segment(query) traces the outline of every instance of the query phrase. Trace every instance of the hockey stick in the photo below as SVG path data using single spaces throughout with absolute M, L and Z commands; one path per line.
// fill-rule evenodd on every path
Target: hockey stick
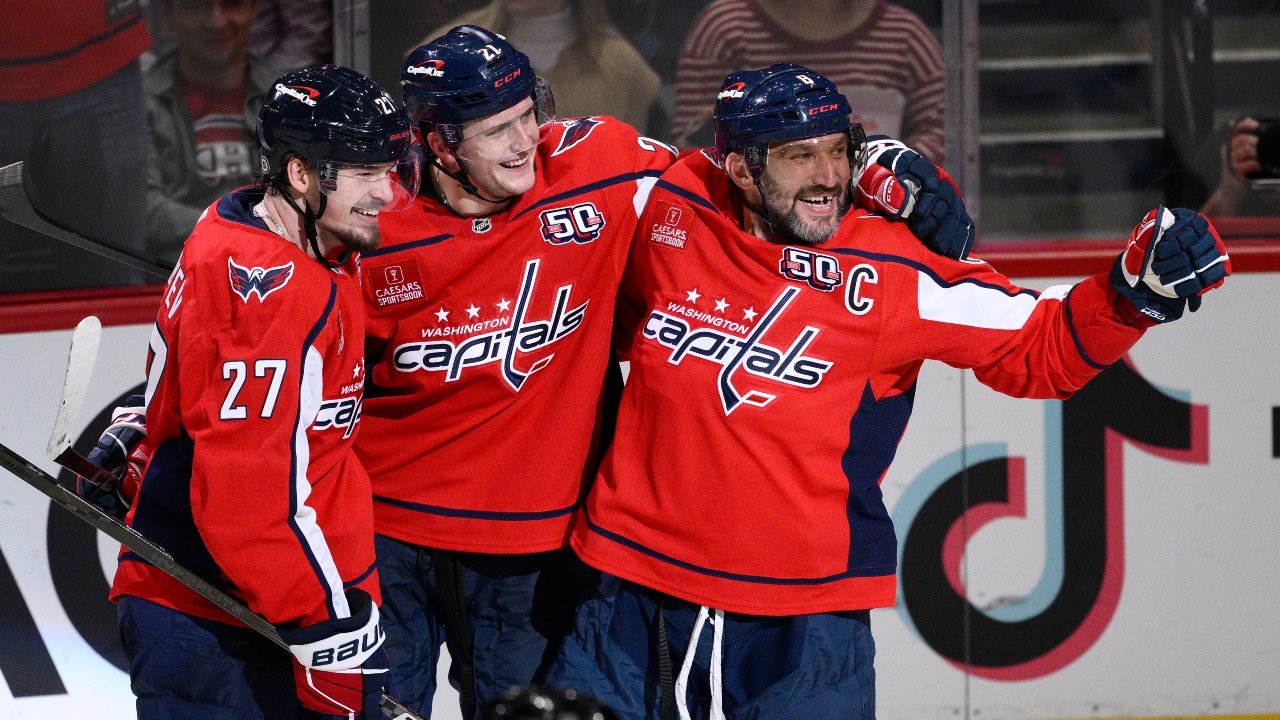
M 80 415 L 80 411 L 96 361 L 101 333 L 101 324 L 96 316 L 86 316 L 76 327 L 72 336 L 62 394 L 53 429 L 46 451 L 50 459 L 105 490 L 112 491 L 119 482 L 114 475 L 71 451 L 71 434 Z
M 0 442 L 0 466 L 30 485 L 70 512 L 128 548 L 144 559 L 287 651 L 289 647 L 279 636 L 274 626 L 233 597 L 211 584 L 182 565 L 165 550 L 136 531 L 103 512 L 98 507 L 60 486 L 54 478 Z M 393 720 L 423 720 L 420 716 L 384 693 L 380 703 L 384 716 Z M 68 449 L 81 462 L 88 464 L 88 460 Z
M 92 240 L 59 225 L 33 207 L 27 187 L 27 178 L 23 168 L 24 163 L 20 161 L 0 168 L 0 215 L 11 222 L 28 228 L 48 237 L 58 240 L 166 279 L 172 271 L 172 266 L 153 256 L 146 255 L 104 240 Z

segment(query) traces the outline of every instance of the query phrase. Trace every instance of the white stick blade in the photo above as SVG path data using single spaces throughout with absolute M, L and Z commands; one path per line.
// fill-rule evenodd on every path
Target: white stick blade
M 102 325 L 96 316 L 87 316 L 79 323 L 73 332 L 62 396 L 46 453 L 52 460 L 72 444 L 71 436 L 90 382 L 98 353 Z

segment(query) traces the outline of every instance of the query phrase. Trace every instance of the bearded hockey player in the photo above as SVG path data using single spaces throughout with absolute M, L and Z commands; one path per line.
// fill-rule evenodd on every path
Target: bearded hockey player
M 581 566 L 567 546 L 570 521 L 596 465 L 602 441 L 606 376 L 616 294 L 639 213 L 659 174 L 675 160 L 675 151 L 609 116 L 555 120 L 551 90 L 533 71 L 528 58 L 500 36 L 477 26 L 461 26 L 412 52 L 402 71 L 403 100 L 422 131 L 430 160 L 422 192 L 411 211 L 382 216 L 384 245 L 365 257 L 364 272 L 370 378 L 357 451 L 374 484 L 375 531 L 392 673 L 403 700 L 419 708 L 431 706 L 440 646 L 447 642 L 465 718 L 509 687 L 537 681 L 569 625 Z M 953 193 L 915 216 L 934 225 L 921 234 L 967 248 L 963 207 Z
M 1157 208 L 1138 226 L 1112 272 L 1041 292 L 1018 287 L 983 261 L 942 258 L 915 242 L 903 225 L 849 206 L 848 178 L 864 151 L 849 104 L 829 81 L 804 67 L 784 64 L 729 75 L 715 109 L 716 148 L 683 156 L 659 181 L 640 222 L 619 304 L 628 308 L 630 376 L 624 391 L 615 438 L 576 523 L 571 545 L 587 563 L 604 572 L 598 591 L 581 606 L 576 624 L 546 682 L 592 693 L 629 720 L 656 720 L 669 711 L 684 717 L 766 717 L 772 720 L 875 717 L 874 652 L 868 610 L 895 603 L 897 541 L 879 488 L 912 412 L 916 378 L 925 359 L 973 370 L 979 381 L 1013 397 L 1064 398 L 1119 358 L 1154 324 L 1176 320 L 1231 271 L 1225 249 L 1203 217 L 1187 210 Z
M 277 626 L 292 656 L 134 554 L 123 551 L 111 593 L 120 606 L 121 632 L 140 718 L 221 718 L 382 717 L 376 705 L 386 678 L 372 532 L 371 487 L 351 448 L 361 402 L 364 321 L 357 254 L 378 247 L 380 215 L 410 206 L 417 189 L 419 161 L 413 125 L 404 110 L 375 83 L 346 67 L 326 66 L 286 74 L 277 80 L 258 117 L 263 183 L 231 192 L 208 208 L 194 230 L 166 287 L 149 350 L 145 420 L 152 456 L 127 520 L 132 527 Z

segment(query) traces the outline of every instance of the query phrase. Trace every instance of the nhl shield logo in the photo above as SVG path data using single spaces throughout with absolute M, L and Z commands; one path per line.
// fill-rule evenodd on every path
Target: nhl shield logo
M 472 231 L 475 233 L 488 233 L 492 228 L 492 223 L 490 218 L 485 217 L 483 218 L 474 218 L 472 221 Z

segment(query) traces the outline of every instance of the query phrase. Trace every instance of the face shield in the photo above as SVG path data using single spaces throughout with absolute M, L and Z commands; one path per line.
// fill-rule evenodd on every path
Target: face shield
M 442 136 L 453 147 L 455 156 L 470 162 L 499 163 L 518 158 L 532 150 L 542 136 L 542 129 L 555 120 L 554 99 L 549 86 L 542 78 L 536 78 L 532 96 L 505 111 L 463 125 L 442 127 Z
M 401 158 L 392 162 L 372 164 L 341 163 L 327 160 L 321 163 L 319 174 L 319 187 L 329 204 L 340 204 L 371 214 L 400 211 L 412 206 L 417 194 L 421 177 L 422 158 L 421 145 L 415 142 Z

